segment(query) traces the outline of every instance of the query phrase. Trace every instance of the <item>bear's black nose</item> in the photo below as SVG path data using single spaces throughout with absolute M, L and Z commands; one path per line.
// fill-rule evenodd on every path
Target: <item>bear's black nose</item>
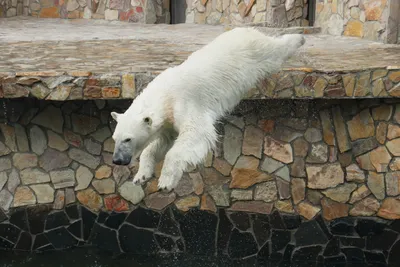
M 120 159 L 113 159 L 113 164 L 118 165 L 122 165 L 122 160 Z

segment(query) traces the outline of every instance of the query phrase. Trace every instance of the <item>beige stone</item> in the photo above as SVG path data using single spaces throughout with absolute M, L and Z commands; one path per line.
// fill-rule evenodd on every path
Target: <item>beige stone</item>
M 370 195 L 371 193 L 371 192 L 366 185 L 362 185 L 358 188 L 352 194 L 349 203 L 352 204 L 353 204 Z
M 253 198 L 253 190 L 247 190 L 235 189 L 231 191 L 231 198 L 235 200 L 252 200 Z
M 291 193 L 294 204 L 297 204 L 304 200 L 305 196 L 305 187 L 306 185 L 304 179 L 297 178 L 293 178 L 292 180 L 291 178 Z
M 52 203 L 54 200 L 54 194 L 55 190 L 48 184 L 39 184 L 37 185 L 31 185 L 30 188 L 34 191 L 37 198 L 37 203 L 41 204 L 48 203 Z
M 256 213 L 266 214 L 270 214 L 274 206 L 272 203 L 266 203 L 263 201 L 237 201 L 232 204 L 232 206 L 227 210 L 234 211 L 238 211 Z
M 378 210 L 380 206 L 380 205 L 379 201 L 375 198 L 371 196 L 370 196 L 355 204 L 353 208 L 350 210 L 349 214 L 352 216 L 373 216 Z
M 323 194 L 327 197 L 333 200 L 338 202 L 345 203 L 349 200 L 351 194 L 357 187 L 357 185 L 353 183 L 345 183 L 345 184 L 337 186 L 337 187 L 329 189 L 322 191 Z
M 276 200 L 277 200 L 277 189 L 275 181 L 270 181 L 268 182 L 257 184 L 254 193 L 254 200 L 261 200 L 267 202 L 272 202 Z
M 231 172 L 232 166 L 225 160 L 221 158 L 217 158 L 217 156 L 214 160 L 213 165 L 214 168 L 223 175 L 225 176 L 229 176 L 230 172 Z
M 344 33 L 345 36 L 362 37 L 363 35 L 363 25 L 360 21 L 356 20 L 350 20 L 347 24 L 345 28 Z
M 325 142 L 326 143 L 331 146 L 335 145 L 335 135 L 333 131 L 333 127 L 331 121 L 330 115 L 328 110 L 322 110 L 321 112 L 320 110 L 320 115 L 323 133 L 323 138 Z
M 298 213 L 302 216 L 308 220 L 310 220 L 314 218 L 320 211 L 321 209 L 318 207 L 314 206 L 309 203 L 305 202 L 302 202 L 298 204 L 297 209 Z
M 396 196 L 400 194 L 400 172 L 390 172 L 385 174 L 386 186 L 386 192 L 388 196 Z
M 19 186 L 21 187 L 17 187 L 14 194 L 14 198 L 13 207 L 18 207 L 23 206 L 36 204 L 36 198 L 32 191 L 29 187 L 25 186 Z
M 385 146 L 381 146 L 373 150 L 369 153 L 370 157 L 371 164 L 372 164 L 377 172 L 385 172 L 387 169 L 392 157 L 391 156 L 387 150 Z
M 200 198 L 197 196 L 193 196 L 193 195 L 191 196 L 187 196 L 176 201 L 175 204 L 178 209 L 185 212 L 187 211 L 191 208 L 199 206 L 200 202 Z
M 91 188 L 89 188 L 78 192 L 76 196 L 80 203 L 81 203 L 85 206 L 91 210 L 96 212 L 100 210 L 101 209 L 103 205 L 103 201 L 100 195 L 95 191 Z
M 281 212 L 288 213 L 294 213 L 294 209 L 292 204 L 290 200 L 280 200 L 275 202 L 275 208 Z
M 13 156 L 13 163 L 16 168 L 20 170 L 21 170 L 32 167 L 36 167 L 38 163 L 38 158 L 35 154 L 31 153 L 15 153 Z
M 349 213 L 349 209 L 350 207 L 348 204 L 340 203 L 325 198 L 321 200 L 322 210 L 323 217 L 328 221 L 333 220 L 338 218 L 347 217 Z
M 385 143 L 387 134 L 388 126 L 389 125 L 385 122 L 379 122 L 378 126 L 376 128 L 376 138 L 379 143 L 383 145 Z
M 400 169 L 400 158 L 395 158 L 392 162 L 389 167 L 390 167 L 390 170 L 395 171 L 399 171 Z
M 261 158 L 262 151 L 262 147 L 264 135 L 263 131 L 251 125 L 246 127 L 244 134 L 243 144 L 242 147 L 242 153 L 245 155 L 252 155 L 258 158 Z
M 112 173 L 112 168 L 106 165 L 102 165 L 96 170 L 95 174 L 95 178 L 98 179 L 102 179 L 110 177 Z
M 368 109 L 366 109 L 357 114 L 351 121 L 347 122 L 349 134 L 352 141 L 356 141 L 355 140 L 369 137 L 374 136 L 375 132 L 374 122 L 370 114 Z
M 64 151 L 68 149 L 68 145 L 64 140 L 62 137 L 50 130 L 47 131 L 48 141 L 48 146 L 55 149 L 60 151 Z
M 351 146 L 344 121 L 340 110 L 340 107 L 334 107 L 332 111 L 334 126 L 335 126 L 336 136 L 338 143 L 339 150 L 342 154 L 343 153 L 351 149 Z
M 385 85 L 382 79 L 378 79 L 372 83 L 372 92 L 373 96 L 381 96 L 386 94 L 385 87 Z
M 272 176 L 268 174 L 259 171 L 258 168 L 259 164 L 259 160 L 253 157 L 249 156 L 241 156 L 238 160 L 232 171 L 231 176 L 232 174 L 232 179 L 230 184 L 230 188 L 238 188 L 245 189 L 257 183 L 264 182 L 272 179 Z
M 209 211 L 216 213 L 217 211 L 217 209 L 213 199 L 207 194 L 203 194 L 201 198 L 201 203 L 200 210 L 204 210 Z
M 400 81 L 400 71 L 391 71 L 388 76 L 389 79 L 394 83 L 399 83 Z
M 374 81 L 380 78 L 382 78 L 386 76 L 388 72 L 388 70 L 384 69 L 378 69 L 374 71 L 372 75 L 372 80 Z
M 368 187 L 377 199 L 381 200 L 385 198 L 385 191 L 384 176 L 383 174 L 379 174 L 375 172 L 369 172 L 367 182 Z
M 391 220 L 395 220 L 400 219 L 400 200 L 393 198 L 386 198 L 382 203 L 382 204 L 377 214 L 380 217 Z
M 306 166 L 306 170 L 308 178 L 307 187 L 314 189 L 324 189 L 336 186 L 344 182 L 344 174 L 342 169 L 339 163 L 332 163 L 334 164 L 316 165 L 310 165 Z
M 175 201 L 176 197 L 176 195 L 174 192 L 166 193 L 161 192 L 157 192 L 145 197 L 144 201 L 147 207 L 153 209 L 157 210 L 161 210 Z
M 365 96 L 369 93 L 370 89 L 370 73 L 369 71 L 365 71 L 365 72 L 360 73 L 358 79 L 357 78 L 354 94 L 354 96 L 359 97 Z
M 389 124 L 388 127 L 387 134 L 387 138 L 390 140 L 395 139 L 400 137 L 400 126 L 392 124 Z
M 115 188 L 116 188 L 115 182 L 113 179 L 107 178 L 108 179 L 96 180 L 92 181 L 92 184 L 98 193 L 103 194 L 111 194 L 115 192 Z
M 400 138 L 398 138 L 387 142 L 386 145 L 386 146 L 391 153 L 395 156 L 400 156 Z
M 308 154 L 309 149 L 309 145 L 307 141 L 306 140 L 302 138 L 298 138 L 293 142 L 293 146 L 294 154 L 295 156 L 304 157 Z
M 363 171 L 359 168 L 357 164 L 352 164 L 347 167 L 346 168 L 346 180 L 351 182 L 355 182 L 362 183 L 365 181 L 365 175 Z
M 381 16 L 386 4 L 386 0 L 368 0 L 363 2 L 364 8 L 365 8 L 366 20 L 371 21 L 375 21 L 379 20 Z
M 373 109 L 372 110 L 372 116 L 374 120 L 389 121 L 392 115 L 393 109 L 394 108 L 390 105 L 387 105 L 385 104 Z
M 273 158 L 277 160 L 287 164 L 293 162 L 293 152 L 291 147 L 290 144 L 286 144 L 278 141 L 268 136 L 265 138 L 264 149 L 264 154 Z
M 356 158 L 356 160 L 360 168 L 364 170 L 375 171 L 375 169 L 371 162 L 369 153 L 362 155 Z
M 346 96 L 353 96 L 355 87 L 355 80 L 356 76 L 353 74 L 347 74 L 342 76 L 343 82 L 345 88 Z

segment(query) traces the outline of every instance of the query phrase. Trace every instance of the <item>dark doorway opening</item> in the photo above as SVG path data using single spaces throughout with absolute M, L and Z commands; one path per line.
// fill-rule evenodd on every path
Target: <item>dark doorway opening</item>
M 315 19 L 316 5 L 316 0 L 308 0 L 308 11 L 307 18 L 306 18 L 309 22 L 309 26 L 314 26 Z
M 170 0 L 170 14 L 171 18 L 170 20 L 171 24 L 174 24 L 185 23 L 186 19 L 186 10 L 187 6 L 186 4 L 186 0 Z

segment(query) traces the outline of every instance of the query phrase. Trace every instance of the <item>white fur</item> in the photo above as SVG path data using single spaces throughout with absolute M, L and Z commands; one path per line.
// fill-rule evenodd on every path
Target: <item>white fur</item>
M 158 185 L 160 189 L 170 190 L 176 187 L 183 173 L 189 165 L 196 165 L 202 162 L 209 151 L 214 148 L 217 140 L 217 135 L 214 125 L 217 121 L 233 110 L 251 88 L 255 86 L 260 79 L 280 70 L 282 64 L 300 47 L 304 44 L 304 36 L 296 34 L 284 35 L 280 37 L 269 37 L 254 29 L 248 28 L 237 28 L 222 34 L 213 41 L 191 55 L 180 65 L 166 70 L 154 79 L 148 86 L 133 102 L 129 109 L 123 114 L 111 113 L 118 123 L 113 137 L 118 148 L 124 138 L 133 138 L 135 143 L 134 153 L 140 154 L 140 167 L 134 178 L 135 183 L 145 182 L 153 176 L 155 164 L 165 156 L 164 163 Z M 151 117 L 151 123 L 143 123 L 143 117 Z M 178 134 L 175 141 L 174 133 Z

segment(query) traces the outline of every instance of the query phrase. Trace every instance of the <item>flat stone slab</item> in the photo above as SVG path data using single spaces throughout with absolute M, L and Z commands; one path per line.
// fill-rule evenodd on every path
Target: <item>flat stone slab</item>
M 31 97 L 52 100 L 134 98 L 141 89 L 159 73 L 169 67 L 179 65 L 192 53 L 211 41 L 220 34 L 228 29 L 223 26 L 218 26 L 187 24 L 169 25 L 143 25 L 120 22 L 85 20 L 40 19 L 21 17 L 0 19 L 0 82 L 2 86 L 1 96 L 6 98 L 21 97 Z M 335 98 L 358 97 L 400 97 L 400 91 L 398 70 L 400 72 L 400 45 L 390 45 L 354 38 L 316 34 L 306 34 L 306 44 L 297 54 L 284 65 L 282 72 L 267 79 L 251 92 L 247 98 L 312 98 L 331 97 Z M 279 29 L 259 28 L 267 34 L 276 35 L 288 32 L 314 33 L 313 28 Z

